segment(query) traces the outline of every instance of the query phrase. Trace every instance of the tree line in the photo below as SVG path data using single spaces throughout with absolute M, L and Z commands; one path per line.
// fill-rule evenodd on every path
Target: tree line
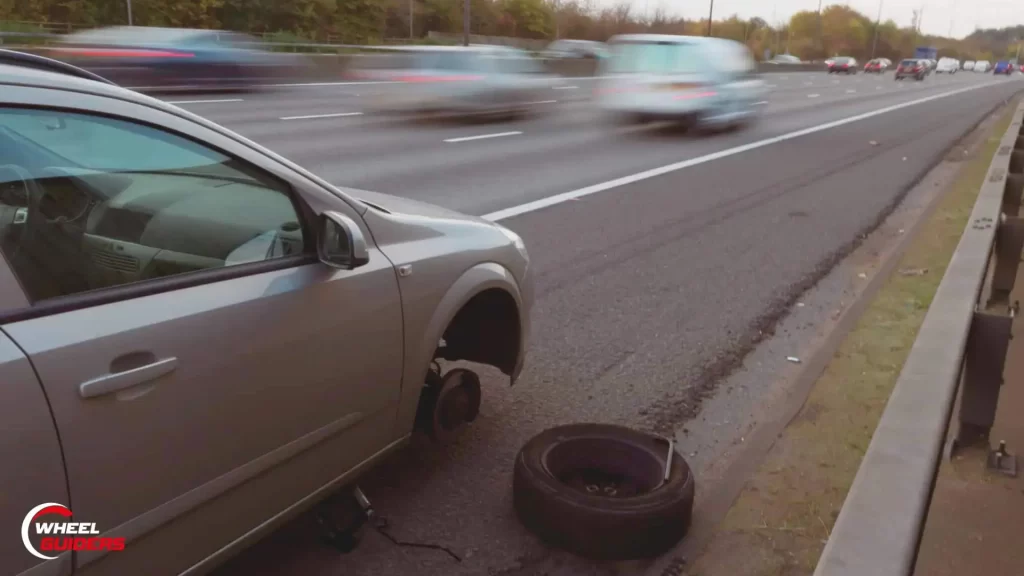
M 136 25 L 230 29 L 283 39 L 368 44 L 412 38 L 419 41 L 430 31 L 457 33 L 463 30 L 463 0 L 131 0 L 132 21 Z M 916 46 L 937 46 L 941 55 L 965 59 L 999 59 L 1014 56 L 1024 38 L 1024 26 L 992 30 L 980 30 L 961 40 L 920 34 L 914 21 L 903 28 L 891 19 L 880 23 L 847 6 L 833 5 L 821 11 L 801 11 L 785 22 L 771 24 L 760 18 L 743 19 L 735 16 L 713 21 L 710 34 L 743 42 L 760 58 L 765 54 L 792 54 L 807 60 L 845 54 L 862 60 L 883 56 L 894 60 L 912 55 Z M 708 33 L 708 21 L 671 16 L 661 9 L 640 15 L 627 2 L 611 8 L 597 8 L 591 0 L 470 0 L 471 30 L 474 34 L 540 39 L 568 38 L 604 41 L 616 33 L 651 33 L 701 35 Z M 81 27 L 120 25 L 128 23 L 128 0 L 0 0 L 0 23 L 24 22 L 23 27 L 56 22 Z

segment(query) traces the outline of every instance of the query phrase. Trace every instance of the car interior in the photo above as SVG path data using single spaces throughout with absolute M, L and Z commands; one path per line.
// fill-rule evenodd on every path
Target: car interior
M 170 134 L 112 119 L 0 110 L 0 246 L 32 302 L 41 300 L 167 276 L 299 254 L 307 247 L 293 201 L 281 183 L 251 173 L 232 159 Z

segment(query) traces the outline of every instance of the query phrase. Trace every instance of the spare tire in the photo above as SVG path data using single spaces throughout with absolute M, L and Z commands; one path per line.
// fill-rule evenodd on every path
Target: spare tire
M 667 551 L 685 535 L 690 525 L 696 483 L 687 464 L 677 452 L 672 453 L 670 473 L 665 481 L 669 444 L 666 439 L 619 426 L 600 424 L 574 424 L 549 429 L 532 438 L 520 451 L 514 465 L 513 492 L 515 509 L 521 522 L 547 543 L 590 558 L 609 560 L 622 560 L 652 557 Z

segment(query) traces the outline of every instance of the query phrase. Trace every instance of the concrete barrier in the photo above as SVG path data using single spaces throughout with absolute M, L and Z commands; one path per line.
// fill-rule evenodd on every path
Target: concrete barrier
M 911 576 L 958 390 L 962 397 L 957 433 L 980 428 L 987 441 L 987 429 L 995 412 L 1005 355 L 1001 360 L 991 353 L 1007 342 L 1014 312 L 996 313 L 981 303 L 987 275 L 994 268 L 988 291 L 998 296 L 1000 268 L 1010 267 L 1010 289 L 1020 258 L 1020 243 L 1011 251 L 1003 251 L 1024 224 L 1019 216 L 1021 189 L 1013 178 L 1016 172 L 1024 175 L 1024 166 L 1014 170 L 1013 151 L 1023 133 L 1024 107 L 1020 103 L 993 159 L 965 231 L 943 277 L 877 427 L 816 568 L 815 576 Z
M 311 67 L 309 74 L 320 78 L 344 77 L 352 71 L 364 66 L 371 66 L 376 61 L 390 57 L 390 54 L 345 54 L 341 55 L 307 55 Z M 551 73 L 567 77 L 591 77 L 597 75 L 597 61 L 588 59 L 543 59 L 544 66 Z M 780 73 L 825 72 L 825 66 L 819 63 L 786 65 L 759 63 L 756 71 L 761 74 Z

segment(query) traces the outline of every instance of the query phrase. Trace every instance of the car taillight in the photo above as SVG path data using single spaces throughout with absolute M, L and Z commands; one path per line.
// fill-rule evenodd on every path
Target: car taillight
M 463 75 L 441 76 L 408 75 L 398 77 L 397 80 L 401 82 L 414 83 L 439 82 L 453 82 L 479 80 L 483 78 L 483 76 L 475 75 Z
M 160 50 L 140 49 L 87 48 L 61 48 L 51 48 L 50 51 L 74 56 L 99 57 L 125 57 L 148 58 L 193 58 L 194 54 L 186 52 Z
M 675 100 L 683 100 L 703 98 L 708 97 L 712 97 L 717 95 L 717 93 L 713 91 L 707 91 L 703 92 L 697 92 L 681 94 L 674 97 Z

